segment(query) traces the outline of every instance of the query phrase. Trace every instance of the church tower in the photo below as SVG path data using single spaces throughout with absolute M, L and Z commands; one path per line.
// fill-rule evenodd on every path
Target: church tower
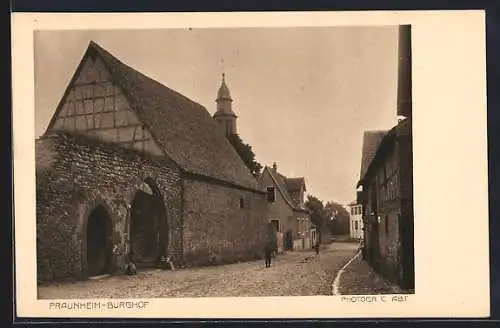
M 222 82 L 218 92 L 216 101 L 217 105 L 217 110 L 213 117 L 219 124 L 221 124 L 226 136 L 232 135 L 237 133 L 236 126 L 236 116 L 232 109 L 232 99 L 228 88 L 225 81 L 225 75 L 223 72 L 222 77 Z

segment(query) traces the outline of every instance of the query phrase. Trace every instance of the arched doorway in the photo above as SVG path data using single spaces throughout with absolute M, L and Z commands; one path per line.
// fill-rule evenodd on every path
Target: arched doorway
M 102 205 L 98 205 L 90 214 L 87 222 L 86 245 L 87 276 L 94 276 L 109 273 L 112 257 L 112 221 L 106 210 Z
M 166 256 L 166 250 L 168 243 L 168 228 L 166 216 L 166 211 L 161 193 L 152 180 L 147 179 L 136 192 L 131 204 L 130 241 L 130 259 L 139 267 L 150 267 L 155 266 L 161 256 Z

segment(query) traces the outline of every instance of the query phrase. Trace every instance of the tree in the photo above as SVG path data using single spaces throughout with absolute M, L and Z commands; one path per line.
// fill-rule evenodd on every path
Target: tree
M 312 223 L 314 223 L 320 236 L 320 243 L 322 238 L 323 232 L 328 231 L 329 220 L 329 216 L 327 211 L 326 211 L 322 201 L 318 198 L 309 194 L 305 203 L 306 210 L 307 208 L 310 213 L 310 218 Z
M 248 168 L 253 175 L 256 176 L 261 173 L 262 165 L 256 161 L 255 157 L 255 153 L 253 152 L 252 147 L 248 144 L 244 143 L 238 134 L 232 134 L 228 136 L 228 138 L 231 144 L 242 160 Z
M 324 207 L 323 202 L 318 198 L 312 195 L 308 195 L 305 204 L 304 204 L 307 210 L 308 209 L 310 213 L 310 217 L 311 221 L 312 222 L 318 227 L 323 227 L 327 219 L 327 214 Z
M 350 217 L 348 211 L 340 204 L 333 201 L 329 201 L 325 206 L 326 211 L 334 218 L 331 222 L 330 226 L 330 230 L 332 234 L 341 235 L 349 234 L 349 225 Z

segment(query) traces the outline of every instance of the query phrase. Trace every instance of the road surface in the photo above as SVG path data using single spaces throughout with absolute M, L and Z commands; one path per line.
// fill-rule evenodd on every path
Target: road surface
M 331 295 L 332 289 L 332 283 L 337 273 L 347 261 L 353 257 L 359 245 L 355 243 L 344 243 L 336 242 L 321 248 L 319 260 L 313 251 L 291 252 L 276 256 L 270 268 L 265 268 L 264 260 L 209 267 L 171 271 L 156 270 L 142 271 L 134 276 L 113 276 L 95 280 L 89 280 L 73 283 L 64 283 L 38 287 L 38 299 L 68 299 L 107 298 L 154 298 L 177 297 L 274 296 L 298 296 Z

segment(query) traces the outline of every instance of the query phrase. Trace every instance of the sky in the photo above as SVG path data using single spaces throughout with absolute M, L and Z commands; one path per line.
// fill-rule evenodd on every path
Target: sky
M 233 99 L 233 111 L 238 115 L 237 128 L 241 138 L 252 146 L 258 162 L 270 166 L 276 161 L 279 173 L 289 177 L 304 176 L 306 181 L 307 192 L 325 201 L 334 201 L 344 204 L 354 201 L 361 163 L 362 137 L 365 130 L 389 129 L 396 124 L 397 46 L 398 26 L 378 26 L 374 27 L 328 27 L 191 29 L 51 31 L 36 31 L 34 44 L 35 58 L 35 138 L 42 135 L 90 41 L 96 42 L 126 64 L 201 104 L 213 115 L 216 108 L 215 100 L 223 71 Z

